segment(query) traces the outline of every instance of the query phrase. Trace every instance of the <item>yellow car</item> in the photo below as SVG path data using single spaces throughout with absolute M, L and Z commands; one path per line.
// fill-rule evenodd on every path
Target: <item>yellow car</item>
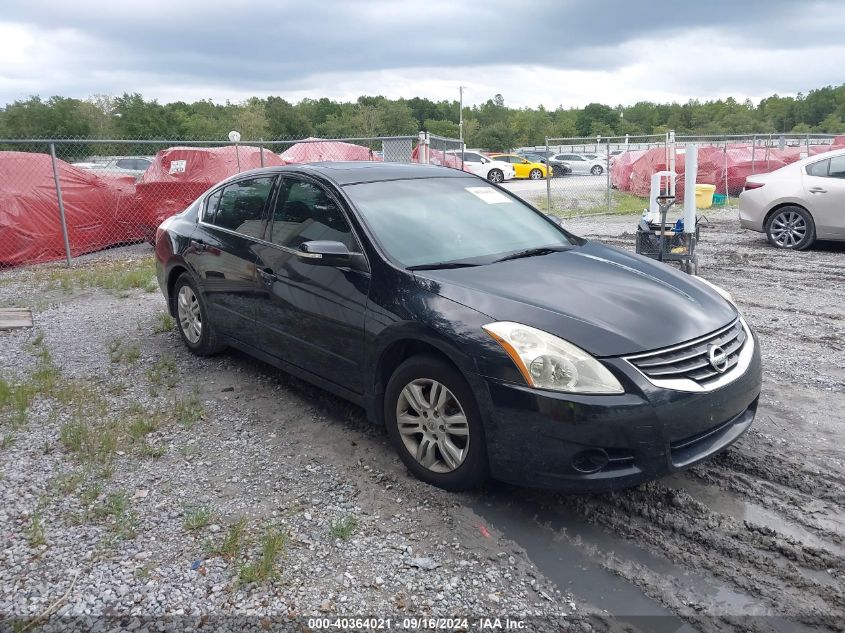
M 488 155 L 491 159 L 511 163 L 515 172 L 515 178 L 520 179 L 530 179 L 534 180 L 545 179 L 547 176 L 547 167 L 542 163 L 530 161 L 521 156 L 514 154 L 507 154 L 496 153 Z

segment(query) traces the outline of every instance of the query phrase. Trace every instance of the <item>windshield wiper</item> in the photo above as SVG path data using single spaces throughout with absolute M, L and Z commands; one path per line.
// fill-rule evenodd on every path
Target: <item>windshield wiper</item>
M 478 266 L 480 264 L 466 262 L 452 261 L 447 261 L 445 262 L 439 262 L 428 264 L 421 264 L 407 267 L 406 269 L 410 271 L 423 270 L 448 269 Z
M 537 248 L 525 249 L 494 260 L 494 263 L 510 260 L 535 256 L 549 254 L 555 252 L 559 252 L 568 249 L 565 247 L 539 247 Z

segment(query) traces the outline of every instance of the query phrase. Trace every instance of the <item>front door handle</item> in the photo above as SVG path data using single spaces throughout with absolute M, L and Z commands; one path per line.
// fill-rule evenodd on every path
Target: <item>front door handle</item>
M 828 191 L 827 190 L 820 187 L 812 187 L 809 189 L 810 193 L 825 193 Z
M 278 279 L 277 278 L 272 269 L 268 267 L 263 268 L 258 269 L 259 274 L 265 282 L 271 283 Z
M 208 248 L 202 240 L 191 240 L 190 244 L 192 248 L 196 251 L 204 251 Z

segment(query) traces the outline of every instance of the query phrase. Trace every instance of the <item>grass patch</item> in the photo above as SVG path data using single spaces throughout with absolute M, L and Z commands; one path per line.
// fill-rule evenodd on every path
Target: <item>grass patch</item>
M 229 562 L 235 560 L 240 557 L 245 544 L 246 528 L 246 518 L 240 518 L 237 522 L 231 525 L 227 530 L 219 546 L 212 548 L 211 553 L 221 556 L 225 561 Z
M 154 334 L 159 334 L 171 331 L 175 328 L 175 321 L 171 315 L 167 312 L 162 311 L 156 315 L 153 327 Z
M 129 509 L 129 495 L 124 491 L 118 491 L 108 495 L 103 502 L 93 507 L 92 511 L 94 517 L 103 522 L 116 538 L 131 539 L 136 536 L 138 520 L 136 514 Z
M 109 357 L 112 363 L 118 363 L 123 362 L 127 364 L 134 364 L 140 358 L 140 347 L 138 343 L 128 345 L 124 345 L 122 339 L 113 339 L 108 345 L 108 351 Z
M 244 562 L 239 566 L 238 575 L 238 581 L 247 584 L 272 580 L 276 574 L 276 564 L 279 557 L 284 550 L 286 539 L 285 535 L 274 527 L 267 527 L 262 538 L 259 559 L 253 562 Z
M 154 256 L 149 256 L 135 260 L 117 260 L 96 262 L 82 265 L 78 264 L 70 268 L 57 267 L 39 271 L 35 278 L 36 282 L 46 285 L 48 289 L 58 289 L 68 293 L 76 289 L 99 288 L 117 294 L 124 294 L 133 289 L 139 289 L 152 293 L 157 287 Z
M 175 359 L 170 355 L 163 356 L 147 370 L 147 377 L 150 383 L 150 391 L 152 395 L 156 395 L 159 387 L 166 387 L 170 390 L 178 384 L 178 374 Z
M 31 518 L 30 525 L 27 527 L 26 534 L 29 545 L 33 548 L 39 547 L 46 544 L 46 539 L 40 511 L 35 511 Z
M 559 217 L 570 218 L 576 216 L 599 215 L 608 213 L 607 197 L 604 193 L 592 195 L 586 194 L 582 197 L 560 196 L 553 193 L 552 198 L 552 209 L 551 214 Z M 649 204 L 647 198 L 616 190 L 611 190 L 610 213 L 615 214 L 621 214 L 640 215 Z M 548 212 L 547 207 L 547 201 L 545 197 L 533 200 L 532 204 L 544 212 Z
M 209 506 L 193 506 L 186 508 L 183 526 L 186 531 L 192 532 L 200 529 L 210 524 L 213 515 L 212 510 Z
M 194 424 L 202 419 L 205 415 L 205 410 L 196 393 L 193 393 L 188 396 L 174 398 L 173 414 L 176 421 L 189 430 Z
M 358 526 L 357 520 L 353 516 L 348 516 L 341 519 L 331 522 L 329 528 L 332 539 L 348 540 L 356 530 Z

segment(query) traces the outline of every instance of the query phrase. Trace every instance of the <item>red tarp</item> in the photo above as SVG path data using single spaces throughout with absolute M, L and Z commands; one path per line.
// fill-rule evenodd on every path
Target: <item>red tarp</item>
M 630 150 L 622 153 L 613 158 L 611 166 L 611 185 L 621 191 L 631 191 L 631 177 L 633 169 L 633 163 L 647 151 L 644 150 Z
M 47 261 L 64 258 L 65 254 L 58 203 L 50 156 L 46 154 L 19 152 L 0 152 L 0 265 L 14 265 Z M 135 185 L 133 176 L 116 176 L 96 175 L 59 160 L 58 167 L 70 247 L 73 256 L 102 249 L 116 244 L 138 241 L 139 233 L 130 223 L 133 216 Z
M 429 164 L 449 167 L 452 168 L 461 169 L 461 158 L 459 154 L 446 154 L 438 150 L 432 149 L 429 147 L 428 151 L 429 159 Z M 411 162 L 416 163 L 420 163 L 419 145 L 413 148 L 411 155 Z M 472 173 L 472 171 L 466 163 L 463 170 Z
M 205 191 L 218 182 L 243 171 L 262 167 L 262 152 L 260 148 L 249 146 L 226 146 L 217 148 L 175 147 L 160 151 L 137 185 L 138 221 L 144 228 L 147 239 L 152 240 L 156 229 L 163 220 L 182 211 Z M 263 153 L 263 166 L 275 166 L 287 164 L 276 153 L 265 149 Z
M 305 139 L 312 142 L 303 142 L 297 143 L 280 154 L 282 160 L 288 163 L 299 163 L 329 161 L 378 161 L 382 160 L 379 156 L 375 155 L 370 148 L 350 143 L 338 141 L 325 141 L 313 138 Z

